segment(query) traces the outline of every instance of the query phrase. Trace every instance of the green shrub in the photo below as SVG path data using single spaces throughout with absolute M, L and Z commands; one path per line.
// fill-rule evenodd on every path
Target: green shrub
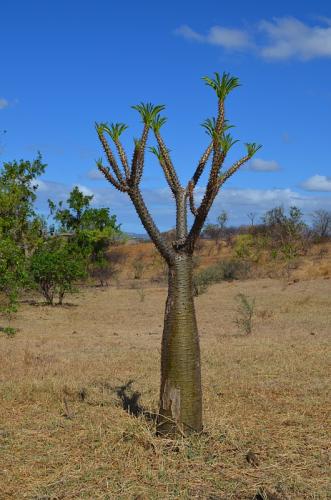
M 45 298 L 48 304 L 53 304 L 55 296 L 58 296 L 58 303 L 62 304 L 65 293 L 71 293 L 75 291 L 74 284 L 79 280 L 86 276 L 86 259 L 79 253 L 79 249 L 75 246 L 55 237 L 54 240 L 48 241 L 39 249 L 35 253 L 31 259 L 30 269 L 33 280 L 39 290 Z
M 234 249 L 236 256 L 240 258 L 249 258 L 252 256 L 254 245 L 254 239 L 253 235 L 249 234 L 239 234 L 236 238 Z
M 233 259 L 231 260 L 224 260 L 219 264 L 223 270 L 223 278 L 225 281 L 230 280 L 246 279 L 249 274 L 250 270 L 250 266 L 249 262 L 242 260 L 237 260 Z
M 198 296 L 206 292 L 208 288 L 211 284 L 217 283 L 223 280 L 223 270 L 220 265 L 215 265 L 207 268 L 201 271 L 195 275 L 193 279 L 193 283 L 194 295 Z
M 120 271 L 120 266 L 125 260 L 126 256 L 123 252 L 114 250 L 108 253 L 105 249 L 96 254 L 92 254 L 91 262 L 89 266 L 89 275 L 93 278 L 98 280 L 101 286 L 108 286 L 110 280 L 115 279 Z
M 0 314 L 4 315 L 9 323 L 13 313 L 17 312 L 18 297 L 20 292 L 27 283 L 27 277 L 24 252 L 11 238 L 0 239 Z
M 225 260 L 220 262 L 201 271 L 194 276 L 193 281 L 194 295 L 197 296 L 205 293 L 210 285 L 224 281 L 243 279 L 247 277 L 250 269 L 249 263 L 241 260 L 236 260 Z

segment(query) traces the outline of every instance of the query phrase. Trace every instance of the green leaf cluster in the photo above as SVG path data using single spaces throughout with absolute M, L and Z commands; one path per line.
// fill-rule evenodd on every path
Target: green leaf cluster
M 207 85 L 214 89 L 217 95 L 220 100 L 224 100 L 230 92 L 240 85 L 239 78 L 231 76 L 229 73 L 223 73 L 221 78 L 220 73 L 216 72 L 214 73 L 215 77 L 213 78 L 207 77 L 206 75 L 203 79 Z
M 165 105 L 154 105 L 149 102 L 145 103 L 141 102 L 140 104 L 132 106 L 132 108 L 138 111 L 142 119 L 143 123 L 149 127 L 153 125 L 156 129 L 161 127 L 165 122 L 165 118 L 160 117 L 159 113 L 165 109 Z
M 30 272 L 35 284 L 46 300 L 47 304 L 53 304 L 56 296 L 58 296 L 58 303 L 62 304 L 65 293 L 71 293 L 75 291 L 74 283 L 86 277 L 86 260 L 76 244 L 73 244 L 64 237 L 60 238 L 55 237 L 44 242 L 31 258 L 30 267 Z

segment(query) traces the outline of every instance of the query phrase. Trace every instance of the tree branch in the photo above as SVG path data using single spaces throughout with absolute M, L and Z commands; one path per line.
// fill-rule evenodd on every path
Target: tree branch
M 190 209 L 193 215 L 196 216 L 198 212 L 195 206 L 194 197 L 194 184 L 192 180 L 190 182 L 189 180 L 187 191 L 188 192 Z
M 159 148 L 154 147 L 150 147 L 150 152 L 152 152 L 157 158 L 164 173 L 167 182 L 169 187 L 174 195 L 175 196 L 178 191 L 176 186 L 173 181 L 172 177 L 171 177 L 166 163 Z
M 144 156 L 148 135 L 149 130 L 149 126 L 145 124 L 143 130 L 142 134 L 141 139 L 136 141 L 136 143 L 132 162 L 130 182 L 133 187 L 139 185 L 142 176 L 144 165 Z
M 196 186 L 203 172 L 211 153 L 213 149 L 213 144 L 211 143 L 207 148 L 201 157 L 195 172 L 192 177 L 191 181 L 189 181 L 193 183 L 193 188 Z
M 118 138 L 114 138 L 114 142 L 116 147 L 122 164 L 124 169 L 125 174 L 127 181 L 129 180 L 130 176 L 130 170 L 128 160 L 124 149 L 119 139 Z
M 100 140 L 109 163 L 113 170 L 120 184 L 125 184 L 125 181 L 120 170 L 116 160 L 111 150 L 107 141 L 99 127 L 97 126 L 96 128 L 98 136 Z
M 98 159 L 97 164 L 97 166 L 100 172 L 102 172 L 106 179 L 117 189 L 122 192 L 128 192 L 128 186 L 124 183 L 119 183 L 110 172 L 109 168 L 106 167 L 102 165 L 102 161 Z
M 186 244 L 190 251 L 193 251 L 194 246 L 195 242 L 201 231 L 207 217 L 210 209 L 221 187 L 227 179 L 228 179 L 245 163 L 252 157 L 252 153 L 250 152 L 241 159 L 235 163 L 222 175 L 215 179 L 210 178 L 208 183 L 204 197 L 198 210 L 197 211 L 196 216 L 188 236 Z
M 129 195 L 135 208 L 138 215 L 146 231 L 157 248 L 160 253 L 169 264 L 173 261 L 175 254 L 172 249 L 162 236 L 145 204 L 144 200 L 140 191 L 138 187 L 134 187 L 129 191 Z
M 223 185 L 225 181 L 231 177 L 239 168 L 251 158 L 251 156 L 247 154 L 247 155 L 240 160 L 236 162 L 233 166 L 228 169 L 223 175 L 219 176 L 217 183 L 218 183 L 218 189 Z
M 169 155 L 167 147 L 166 147 L 162 138 L 159 132 L 159 130 L 155 129 L 154 130 L 155 136 L 157 140 L 160 151 L 170 179 L 175 191 L 176 192 L 180 190 L 181 186 L 176 172 Z

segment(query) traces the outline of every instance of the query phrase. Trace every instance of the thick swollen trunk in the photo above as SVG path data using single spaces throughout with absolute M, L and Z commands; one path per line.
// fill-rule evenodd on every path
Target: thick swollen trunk
M 169 268 L 169 283 L 168 296 L 166 305 L 161 357 L 161 379 L 159 420 L 158 425 L 158 433 L 170 435 L 181 434 L 186 435 L 192 432 L 200 432 L 202 428 L 202 401 L 200 355 L 199 341 L 194 306 L 192 278 L 192 259 L 190 255 L 183 254 L 177 256 L 174 263 Z

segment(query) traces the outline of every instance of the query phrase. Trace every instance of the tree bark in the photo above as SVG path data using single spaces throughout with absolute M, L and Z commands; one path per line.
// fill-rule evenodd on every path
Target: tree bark
M 169 435 L 187 435 L 193 432 L 200 432 L 202 428 L 202 400 L 200 355 L 199 340 L 194 305 L 192 275 L 192 256 L 187 254 L 178 254 L 169 268 L 168 297 L 166 302 L 164 328 L 162 341 L 161 360 L 161 381 L 159 419 L 157 428 L 158 434 Z

